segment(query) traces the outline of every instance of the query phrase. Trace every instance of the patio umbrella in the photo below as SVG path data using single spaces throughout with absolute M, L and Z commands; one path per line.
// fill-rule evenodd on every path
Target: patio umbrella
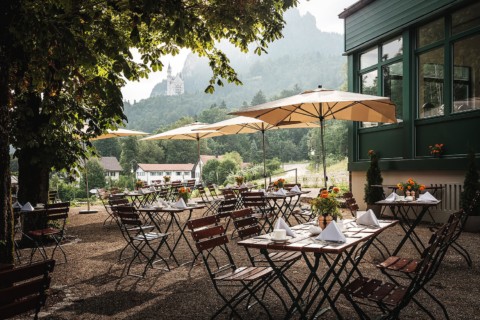
M 200 130 L 216 130 L 222 132 L 226 135 L 233 134 L 238 134 L 260 132 L 262 133 L 263 151 L 264 183 L 266 188 L 266 168 L 265 135 L 265 131 L 269 130 L 282 129 L 305 128 L 310 128 L 319 127 L 319 122 L 288 122 L 278 123 L 277 125 L 273 125 L 267 122 L 257 119 L 243 116 L 239 116 L 202 127 Z
M 223 133 L 218 131 L 212 130 L 202 130 L 201 128 L 208 124 L 204 123 L 195 122 L 188 125 L 174 129 L 158 134 L 141 139 L 142 140 L 197 140 L 198 161 L 200 170 L 199 182 L 202 178 L 202 168 L 200 160 L 200 140 L 203 139 L 223 135 Z M 194 130 L 199 129 L 201 130 Z
M 112 138 L 130 136 L 148 135 L 148 133 L 120 128 L 119 129 L 113 130 L 108 129 L 106 132 L 94 138 L 90 139 L 90 141 L 94 141 Z M 87 210 L 82 210 L 78 213 L 84 214 L 91 213 L 96 213 L 99 211 L 90 209 L 90 201 L 89 194 L 90 192 L 88 184 L 88 172 L 87 167 L 85 161 L 85 177 L 87 197 Z
M 372 122 L 381 122 L 396 123 L 395 109 L 395 105 L 389 98 L 319 88 L 314 90 L 304 92 L 300 94 L 251 107 L 246 108 L 239 111 L 233 112 L 231 114 L 256 118 L 275 125 L 280 123 L 291 122 L 305 122 L 320 121 L 320 134 L 322 153 L 323 170 L 325 187 L 327 186 L 327 181 L 324 138 L 324 121 L 330 119 Z

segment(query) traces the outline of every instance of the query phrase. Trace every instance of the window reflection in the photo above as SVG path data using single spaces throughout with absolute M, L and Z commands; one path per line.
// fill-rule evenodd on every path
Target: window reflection
M 444 67 L 443 63 L 444 59 L 443 47 L 430 51 L 419 56 L 418 79 L 419 108 L 418 113 L 419 118 L 423 118 L 444 115 L 444 109 L 443 99 L 444 93 Z
M 383 67 L 383 95 L 390 98 L 394 102 L 396 106 L 396 115 L 397 119 L 402 119 L 403 109 L 403 62 L 399 62 L 389 65 Z
M 432 22 L 421 27 L 417 30 L 417 47 L 421 47 L 444 39 L 444 33 L 445 35 L 444 26 L 444 19 L 442 18 Z
M 378 63 L 378 48 L 376 47 L 360 55 L 360 69 L 363 69 Z
M 384 44 L 382 47 L 382 61 L 385 61 L 392 58 L 402 55 L 403 51 L 403 46 L 401 37 L 398 38 Z
M 480 25 L 480 2 L 477 3 L 457 11 L 452 16 L 452 34 L 456 34 L 473 28 Z
M 476 109 L 480 109 L 480 62 L 478 58 L 480 54 L 480 50 L 479 46 L 480 40 L 480 34 L 472 37 L 459 41 L 454 44 L 453 93 L 453 112 L 461 112 Z
M 376 70 L 361 75 L 361 93 L 371 95 L 378 95 L 377 92 L 378 74 Z M 363 122 L 362 125 L 364 127 L 369 127 L 375 126 L 379 125 L 375 122 Z

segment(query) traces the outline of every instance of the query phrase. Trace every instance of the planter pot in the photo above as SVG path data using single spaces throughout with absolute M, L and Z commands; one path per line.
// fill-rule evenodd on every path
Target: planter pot
M 371 209 L 374 213 L 377 218 L 379 218 L 381 213 L 382 207 L 381 205 L 371 204 L 373 205 L 367 205 L 367 210 Z
M 464 225 L 463 231 L 470 232 L 480 233 L 480 216 L 468 216 L 468 217 Z

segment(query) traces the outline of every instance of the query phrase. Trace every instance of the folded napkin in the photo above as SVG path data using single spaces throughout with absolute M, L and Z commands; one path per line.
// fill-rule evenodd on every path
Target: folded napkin
M 124 190 L 124 193 L 128 193 L 129 191 L 126 187 Z
M 184 201 L 183 198 L 180 198 L 174 205 L 174 207 L 183 209 L 187 208 L 187 206 Z
M 266 194 L 267 196 L 267 193 L 265 189 L 260 189 L 259 192 L 263 192 L 265 196 Z
M 149 193 L 151 190 L 148 188 L 143 188 L 141 189 L 142 193 Z
M 327 226 L 320 234 L 316 239 L 317 240 L 329 241 L 340 242 L 346 242 L 346 238 L 341 231 L 335 221 L 331 221 Z
M 24 211 L 34 211 L 34 209 L 32 205 L 31 206 L 30 202 L 27 202 L 26 204 L 22 206 L 21 210 Z
M 16 209 L 22 208 L 22 206 L 18 201 L 14 203 L 12 207 Z
M 156 191 L 155 187 L 153 186 L 152 186 L 148 189 L 151 191 Z
M 294 192 L 301 192 L 300 187 L 299 189 L 298 185 L 296 185 L 289 191 Z
M 287 195 L 287 191 L 286 193 L 285 189 L 282 188 L 277 191 L 273 193 L 276 195 L 280 195 L 283 196 Z
M 247 188 L 247 185 L 244 183 L 243 182 L 240 186 L 240 188 Z
M 313 225 L 309 227 L 309 231 L 311 234 L 312 235 L 317 235 L 321 233 L 322 232 L 322 228 L 318 226 Z
M 390 195 L 385 198 L 385 201 L 392 202 L 396 200 L 397 194 L 394 192 L 393 191 Z
M 292 230 L 291 229 L 283 219 L 284 218 L 279 218 L 277 221 L 277 222 L 274 229 L 282 229 L 286 230 L 286 232 L 287 236 L 296 237 L 296 235 L 294 231 Z
M 424 194 L 420 194 L 418 198 L 418 200 L 423 201 L 437 201 L 437 199 L 431 194 L 428 191 L 426 192 Z
M 360 215 L 357 213 L 356 223 L 359 225 L 372 226 L 379 226 L 379 222 L 374 213 L 370 208 L 369 210 L 364 213 Z

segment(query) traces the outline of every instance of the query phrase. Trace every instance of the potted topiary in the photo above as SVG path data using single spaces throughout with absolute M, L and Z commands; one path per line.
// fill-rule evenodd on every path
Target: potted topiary
M 473 200 L 477 191 L 480 190 L 479 175 L 477 170 L 476 163 L 475 154 L 473 150 L 470 150 L 467 157 L 468 161 L 463 188 L 460 199 L 461 208 L 467 211 L 469 216 L 464 225 L 464 230 L 468 232 L 480 232 L 480 203 L 472 204 Z
M 367 209 L 372 209 L 376 216 L 379 216 L 381 211 L 381 206 L 374 204 L 378 201 L 383 200 L 383 189 L 380 187 L 371 187 L 374 185 L 380 185 L 383 183 L 383 179 L 381 173 L 378 162 L 378 156 L 374 150 L 369 150 L 368 154 L 370 158 L 370 166 L 366 173 L 366 177 L 367 183 L 365 184 L 364 195 L 364 200 L 367 205 Z

